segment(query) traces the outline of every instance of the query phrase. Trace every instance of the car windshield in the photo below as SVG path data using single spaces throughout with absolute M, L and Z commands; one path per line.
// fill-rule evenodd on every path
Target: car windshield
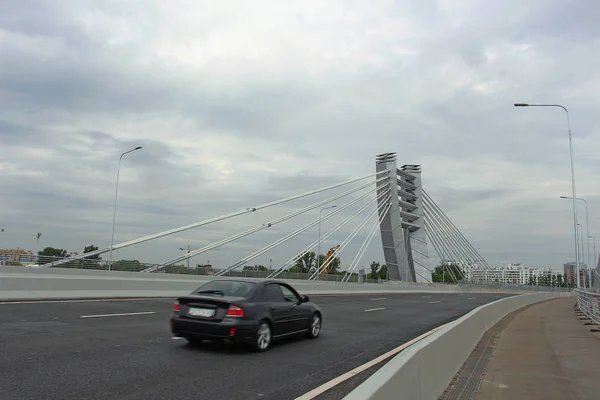
M 242 281 L 224 280 L 215 280 L 217 281 L 212 281 L 202 286 L 195 291 L 194 294 L 210 295 L 215 296 L 247 297 L 255 286 L 255 283 Z

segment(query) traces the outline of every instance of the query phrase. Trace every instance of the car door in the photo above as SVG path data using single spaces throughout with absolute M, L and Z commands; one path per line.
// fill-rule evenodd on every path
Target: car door
M 291 325 L 291 319 L 293 311 L 293 304 L 286 300 L 278 284 L 268 284 L 265 288 L 265 299 L 271 315 L 273 323 L 273 336 L 280 336 L 293 332 L 293 328 Z
M 311 314 L 310 308 L 302 302 L 300 295 L 293 289 L 289 286 L 284 284 L 279 284 L 282 293 L 287 302 L 292 304 L 289 324 L 292 332 L 296 332 L 308 329 L 309 321 Z

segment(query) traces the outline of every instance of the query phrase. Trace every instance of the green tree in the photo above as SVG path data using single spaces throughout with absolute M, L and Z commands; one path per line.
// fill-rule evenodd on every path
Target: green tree
M 67 250 L 56 248 L 51 247 L 47 247 L 40 251 L 38 253 L 39 256 L 62 258 L 68 257 L 68 253 Z
M 383 280 L 387 280 L 388 278 L 388 273 L 387 266 L 386 264 L 382 264 L 380 267 L 379 272 L 379 278 Z
M 149 267 L 142 264 L 137 260 L 119 260 L 114 263 L 111 269 L 117 271 L 122 271 L 139 272 Z
M 380 269 L 380 264 L 377 262 L 373 261 L 370 265 L 370 272 L 368 275 L 368 279 L 377 279 L 381 276 L 379 275 Z
M 288 271 L 293 272 L 308 273 L 316 269 L 316 256 L 315 252 L 307 252 L 300 258 L 296 262 L 293 267 L 292 266 Z
M 41 264 L 49 263 L 53 261 L 65 258 L 69 256 L 67 250 L 63 249 L 56 248 L 50 247 L 45 247 L 42 251 L 38 251 L 38 263 Z
M 559 273 L 556 276 L 556 285 L 559 287 L 563 287 L 564 283 L 563 279 L 563 275 Z
M 265 272 L 270 270 L 266 267 L 262 265 L 255 265 L 253 266 L 244 266 L 243 269 L 245 271 L 261 271 Z
M 88 253 L 95 251 L 99 249 L 99 247 L 94 245 L 84 246 L 83 254 Z M 94 260 L 98 260 L 99 262 L 102 258 L 101 259 L 100 255 L 93 255 L 91 256 L 85 257 L 85 259 Z
M 432 274 L 432 281 L 435 282 L 453 283 L 455 284 L 463 279 L 463 274 L 462 269 L 459 264 L 453 263 L 448 263 L 447 265 L 443 264 L 438 265 L 434 270 Z

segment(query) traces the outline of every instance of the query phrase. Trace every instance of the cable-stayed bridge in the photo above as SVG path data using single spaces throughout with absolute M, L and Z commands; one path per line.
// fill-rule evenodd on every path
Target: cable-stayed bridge
M 294 221 L 299 227 L 216 272 L 217 276 L 230 275 L 259 257 L 286 243 L 288 248 L 296 249 L 284 263 L 274 266 L 266 277 L 276 278 L 300 263 L 306 272 L 309 280 L 321 279 L 333 271 L 342 272 L 341 282 L 356 279 L 367 250 L 376 246 L 382 249 L 388 280 L 423 283 L 432 282 L 432 273 L 439 260 L 443 265 L 452 264 L 459 267 L 447 269 L 452 281 L 495 281 L 492 269 L 475 248 L 423 188 L 421 177 L 421 165 L 404 165 L 398 168 L 395 152 L 377 155 L 375 172 L 367 175 L 208 219 L 116 244 L 112 247 L 113 251 L 141 244 L 194 229 L 216 224 L 239 217 L 284 205 L 290 205 L 300 200 L 306 204 L 290 212 L 161 263 L 141 270 L 144 273 L 158 272 L 168 267 L 272 228 L 287 221 Z M 45 263 L 41 267 L 56 267 L 79 260 L 86 260 L 111 251 L 110 247 L 63 259 Z M 319 251 L 323 242 L 334 239 L 338 244 L 323 256 Z M 321 233 L 321 223 L 326 220 L 337 221 L 335 226 Z M 313 231 L 319 226 L 319 237 L 306 243 L 307 232 Z M 429 256 L 430 247 L 434 249 L 438 259 Z M 315 211 L 320 211 L 317 218 L 311 219 Z M 345 262 L 339 265 L 343 253 Z
M 491 267 L 424 188 L 421 165 L 397 165 L 395 153 L 385 153 L 375 158 L 375 171 L 370 174 L 124 242 L 109 247 L 44 264 L 45 269 L 0 266 L 0 318 L 0 341 L 7 342 L 7 358 L 19 369 L 44 378 L 44 391 L 58 398 L 78 398 L 91 395 L 97 398 L 166 398 L 197 399 L 262 398 L 276 400 L 308 400 L 322 397 L 379 400 L 393 398 L 438 399 L 447 389 L 460 394 L 484 378 L 471 373 L 481 360 L 479 349 L 489 349 L 488 331 L 494 334 L 505 316 L 527 306 L 569 295 L 568 288 L 498 285 Z M 319 340 L 290 341 L 253 359 L 215 343 L 188 347 L 167 329 L 170 317 L 182 309 L 175 299 L 193 292 L 214 277 L 161 274 L 184 268 L 181 263 L 218 249 L 229 250 L 242 243 L 232 252 L 237 258 L 205 275 L 238 276 L 249 266 L 276 251 L 285 260 L 258 272 L 259 278 L 280 278 L 269 285 L 287 285 L 308 296 L 323 311 L 324 328 Z M 230 231 L 187 253 L 153 265 L 138 265 L 132 270 L 117 269 L 119 262 L 100 262 L 100 254 L 131 247 L 143 254 L 143 245 L 171 236 L 174 240 L 187 231 L 203 238 Z M 295 313 L 301 302 L 285 299 L 271 304 L 268 323 L 290 326 L 291 333 L 304 332 L 304 322 Z M 34 398 L 40 393 L 39 384 L 4 378 L 8 399 Z M 363 266 L 375 258 L 385 262 L 385 283 L 363 283 Z M 578 291 L 581 316 L 597 322 L 598 293 Z M 439 265 L 451 285 L 429 284 L 439 277 Z M 188 314 L 190 323 L 216 323 Z M 23 357 L 23 352 L 35 351 L 48 357 Z M 469 372 L 464 380 L 459 371 Z M 230 338 L 239 332 L 228 330 Z

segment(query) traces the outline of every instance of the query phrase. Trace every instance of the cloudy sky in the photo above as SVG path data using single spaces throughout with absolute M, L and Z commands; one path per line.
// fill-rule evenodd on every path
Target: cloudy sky
M 559 108 L 513 108 L 514 102 L 563 103 L 571 113 L 578 194 L 589 202 L 591 235 L 597 235 L 600 249 L 600 124 L 598 117 L 600 82 L 600 5 L 595 1 L 528 0 L 480 1 L 459 0 L 355 1 L 213 1 L 5 0 L 0 3 L 0 227 L 0 248 L 36 248 L 35 233 L 43 232 L 39 247 L 52 246 L 80 252 L 87 244 L 109 246 L 117 165 L 120 153 L 140 145 L 143 149 L 124 157 L 121 169 L 115 243 L 127 240 L 373 173 L 375 154 L 397 151 L 399 164 L 422 164 L 424 187 L 491 264 L 519 262 L 556 268 L 574 258 L 571 203 L 558 197 L 571 194 L 566 116 Z M 160 263 L 181 254 L 179 247 L 197 248 L 328 197 L 332 192 L 118 251 L 115 257 Z M 225 267 L 316 217 L 316 211 L 194 259 Z M 255 260 L 260 263 L 282 263 L 317 236 L 316 228 Z M 361 263 L 383 260 L 378 234 Z M 369 224 L 341 257 L 351 261 L 367 233 Z M 356 226 L 346 227 L 323 246 L 341 242 Z M 336 224 L 324 221 L 324 232 Z M 579 216 L 585 230 L 584 207 Z

